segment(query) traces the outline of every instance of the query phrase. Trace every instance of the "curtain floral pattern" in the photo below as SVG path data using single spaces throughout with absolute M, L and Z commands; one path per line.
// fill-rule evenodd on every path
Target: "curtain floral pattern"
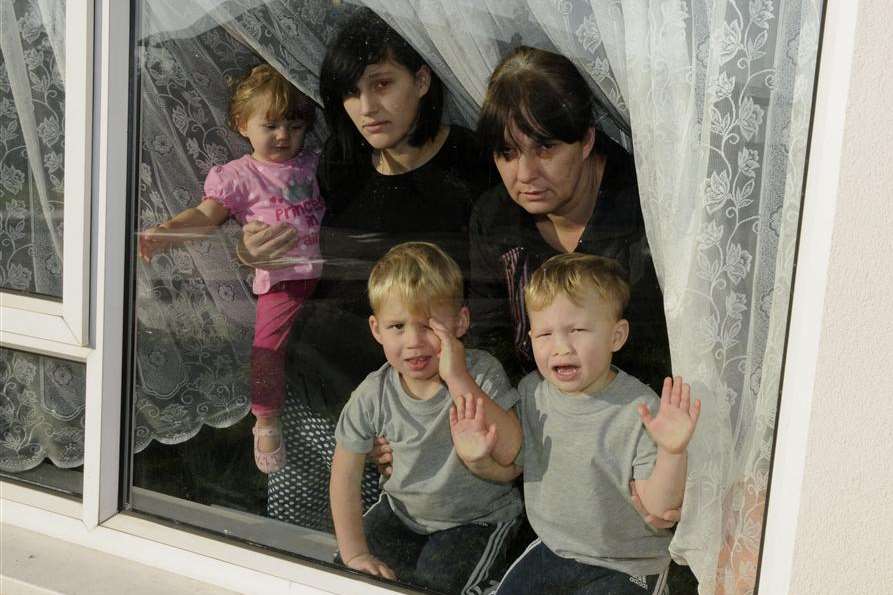
M 28 470 L 38 466 L 47 458 L 60 468 L 76 467 L 83 464 L 85 388 L 85 365 L 0 347 L 0 471 L 14 473 Z
M 5 0 L 0 4 L 0 149 L 0 288 L 58 298 L 62 296 L 62 232 L 64 152 L 64 2 Z
M 599 114 L 602 131 L 634 150 L 646 225 L 665 296 L 674 372 L 683 374 L 705 406 L 692 446 L 684 511 L 670 550 L 678 561 L 691 565 L 703 594 L 753 592 L 774 429 L 823 0 L 354 0 L 377 11 L 426 57 L 451 91 L 451 121 L 473 126 L 490 72 L 507 49 L 523 43 L 562 53 L 577 64 L 606 108 Z M 147 1 L 141 34 L 138 229 L 144 229 L 197 202 L 208 169 L 248 151 L 247 145 L 224 125 L 229 83 L 259 60 L 269 61 L 311 97 L 317 98 L 319 64 L 340 20 L 354 6 L 326 1 L 192 0 L 170 13 Z M 249 271 L 238 266 L 233 247 L 239 231 L 232 226 L 211 237 L 137 264 L 136 449 L 155 439 L 169 444 L 186 440 L 205 424 L 224 428 L 247 414 L 247 365 L 254 308 Z M 7 35 L 0 77 L 0 135 L 3 201 L 1 274 L 30 291 L 47 291 L 37 284 L 53 255 L 61 257 L 59 228 L 45 223 L 61 204 L 61 105 L 60 56 L 48 28 L 38 34 L 35 13 L 48 4 L 2 0 L 3 15 L 14 9 L 25 69 L 11 77 Z M 0 374 L 16 387 L 2 403 L 2 423 L 33 415 L 22 403 L 47 402 L 28 382 L 56 377 L 55 369 L 28 367 L 4 351 Z M 14 119 L 23 112 L 12 92 L 25 73 L 28 87 L 56 100 L 37 109 L 33 126 Z M 44 225 L 45 245 L 9 253 L 34 225 Z M 9 152 L 28 153 L 28 169 L 10 162 Z M 203 16 L 184 28 L 183 14 L 196 10 Z M 10 448 L 1 463 L 27 457 Z M 71 401 L 52 411 L 76 412 Z M 326 135 L 320 125 L 314 143 Z

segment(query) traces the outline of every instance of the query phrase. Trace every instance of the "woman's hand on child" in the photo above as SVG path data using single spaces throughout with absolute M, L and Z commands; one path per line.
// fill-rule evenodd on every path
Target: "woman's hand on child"
M 275 261 L 293 249 L 298 239 L 297 231 L 291 226 L 283 223 L 276 224 L 272 226 L 259 221 L 250 221 L 243 226 L 242 244 L 245 250 L 239 250 L 239 258 L 247 265 L 258 268 L 276 268 Z
M 429 325 L 440 341 L 439 364 L 439 375 L 448 385 L 452 380 L 463 379 L 468 373 L 465 357 L 465 348 L 461 341 L 444 325 L 432 317 L 429 321 Z
M 372 450 L 367 455 L 367 460 L 376 465 L 380 474 L 386 477 L 391 477 L 393 470 L 393 456 L 391 447 L 387 438 L 380 436 L 374 439 Z
M 394 580 L 397 578 L 394 572 L 384 563 L 368 552 L 361 554 L 355 556 L 344 564 L 350 568 L 372 575 Z
M 690 386 L 682 381 L 680 375 L 672 379 L 668 377 L 664 380 L 657 416 L 652 416 L 647 406 L 643 404 L 638 405 L 638 412 L 649 434 L 658 447 L 671 454 L 680 454 L 684 453 L 694 431 L 700 414 L 701 402 L 697 399 L 692 406 L 690 394 Z
M 681 509 L 678 508 L 665 511 L 659 515 L 650 514 L 643 504 L 635 486 L 635 481 L 629 481 L 630 494 L 633 506 L 643 519 L 647 523 L 657 529 L 667 529 L 672 527 L 681 519 Z
M 496 428 L 494 424 L 487 425 L 484 413 L 483 398 L 476 398 L 470 394 L 464 394 L 455 399 L 450 411 L 450 428 L 455 448 L 459 457 L 467 463 L 474 463 L 492 455 L 496 442 Z

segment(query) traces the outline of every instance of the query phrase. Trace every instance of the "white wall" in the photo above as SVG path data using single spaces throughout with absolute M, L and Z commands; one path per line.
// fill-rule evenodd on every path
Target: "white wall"
M 893 579 L 893 329 L 893 187 L 893 46 L 889 27 L 893 20 L 893 3 L 889 0 L 860 0 L 856 30 L 855 53 L 844 130 L 843 151 L 814 393 L 811 416 L 790 589 L 790 594 L 889 593 Z M 832 3 L 852 0 L 825 0 Z

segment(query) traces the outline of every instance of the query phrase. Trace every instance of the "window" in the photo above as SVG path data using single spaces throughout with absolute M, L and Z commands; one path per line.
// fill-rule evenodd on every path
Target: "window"
M 687 10 L 629 18 L 627 38 L 632 45 L 643 22 L 659 22 L 667 26 L 651 45 L 663 60 L 652 70 L 626 72 L 608 35 L 611 16 L 587 3 L 567 3 L 562 11 L 533 1 L 513 14 L 492 14 L 476 6 L 458 15 L 434 2 L 418 12 L 375 2 L 376 11 L 420 52 L 447 89 L 446 117 L 455 131 L 474 124 L 489 74 L 502 56 L 523 42 L 571 56 L 604 107 L 598 129 L 613 140 L 611 150 L 636 146 L 636 171 L 651 251 L 661 280 L 674 367 L 696 380 L 695 389 L 715 404 L 700 422 L 720 445 L 695 442 L 691 447 L 724 453 L 723 461 L 695 466 L 686 506 L 698 511 L 697 522 L 679 530 L 698 536 L 727 520 L 725 539 L 755 548 L 747 513 L 735 524 L 735 493 L 763 489 L 772 431 L 771 407 L 777 387 L 785 324 L 820 12 L 816 3 L 804 2 L 795 8 L 753 2 L 740 14 L 697 15 Z M 255 332 L 255 270 L 241 265 L 235 251 L 241 231 L 232 222 L 212 234 L 160 253 L 146 264 L 133 260 L 135 317 L 132 398 L 132 485 L 126 501 L 131 508 L 329 563 L 334 550 L 326 493 L 335 422 L 348 393 L 384 359 L 367 331 L 369 310 L 361 296 L 370 267 L 389 244 L 406 239 L 426 239 L 461 254 L 468 212 L 461 221 L 433 217 L 435 198 L 421 209 L 441 226 L 420 231 L 409 200 L 396 213 L 385 211 L 387 197 L 409 195 L 399 176 L 383 176 L 372 192 L 364 185 L 390 165 L 341 157 L 321 180 L 334 224 L 323 227 L 324 274 L 339 279 L 335 291 L 321 282 L 304 306 L 288 343 L 284 421 L 290 457 L 286 471 L 266 476 L 253 469 L 250 348 Z M 261 60 L 267 61 L 316 102 L 322 100 L 318 79 L 323 56 L 338 28 L 359 10 L 352 3 L 255 3 L 250 8 L 190 3 L 170 14 L 157 2 L 138 5 L 137 54 L 139 126 L 131 158 L 139 187 L 132 197 L 133 234 L 142 234 L 204 197 L 204 180 L 212 168 L 251 150 L 226 124 L 227 85 Z M 519 290 L 530 253 L 504 251 L 490 281 L 500 283 L 510 272 Z M 716 552 L 694 552 L 689 559 L 697 575 L 712 579 Z M 337 131 L 320 117 L 307 145 L 318 148 Z M 523 332 L 494 348 L 511 367 L 516 338 L 523 348 Z M 506 174 L 484 169 L 477 183 L 498 188 Z M 362 486 L 367 506 L 378 500 L 373 471 Z M 348 188 L 369 200 L 339 203 L 337 189 Z M 721 504 L 706 485 L 722 485 L 730 500 Z M 523 303 L 509 301 L 517 320 L 524 320 Z M 518 246 L 549 252 L 549 240 L 541 237 L 535 246 Z M 638 47 L 622 47 L 628 58 L 643 58 Z M 666 82 L 665 93 L 648 94 L 655 81 Z M 726 469 L 746 467 L 741 477 L 726 478 Z M 721 32 L 710 32 L 705 22 L 724 22 Z M 424 191 L 456 190 L 427 182 Z M 699 164 L 679 173 L 679 162 Z M 628 130 L 629 120 L 649 123 Z M 636 117 L 664 113 L 663 120 Z M 660 313 L 651 308 L 635 319 Z M 668 75 L 693 71 L 694 77 Z
M 3 58 L 0 73 L 0 305 L 3 382 L 3 406 L 0 427 L 4 449 L 2 471 L 5 477 L 52 487 L 72 495 L 80 495 L 84 442 L 85 370 L 88 340 L 89 238 L 90 97 L 92 92 L 92 61 L 89 11 L 80 10 L 80 3 L 6 2 L 0 8 L 0 49 Z

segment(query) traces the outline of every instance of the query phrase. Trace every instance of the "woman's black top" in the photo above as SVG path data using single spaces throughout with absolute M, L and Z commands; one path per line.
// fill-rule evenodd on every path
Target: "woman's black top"
M 529 325 L 523 301 L 523 292 L 529 278 L 544 261 L 560 252 L 547 243 L 538 230 L 534 218 L 512 200 L 504 186 L 500 184 L 481 197 L 474 210 L 469 228 L 470 240 L 471 275 L 469 298 L 472 315 L 471 333 L 475 345 L 492 353 L 506 364 L 515 358 L 521 369 L 507 366 L 514 377 L 535 368 L 528 333 Z M 669 350 L 662 295 L 656 276 L 643 222 L 633 159 L 621 147 L 608 142 L 605 151 L 607 160 L 594 211 L 580 239 L 576 252 L 598 255 L 617 259 L 628 271 L 631 284 L 631 300 L 625 314 L 630 324 L 630 335 L 626 344 L 613 358 L 616 365 L 659 391 L 663 378 L 671 372 Z
M 317 409 L 321 407 L 335 419 L 352 391 L 367 374 L 381 366 L 385 361 L 382 349 L 371 336 L 367 319 L 371 313 L 365 284 L 374 263 L 392 247 L 405 241 L 425 241 L 437 244 L 458 262 L 466 278 L 469 274 L 468 225 L 473 205 L 478 196 L 495 182 L 489 160 L 484 158 L 473 134 L 465 128 L 452 126 L 444 144 L 435 156 L 417 169 L 399 175 L 382 175 L 373 167 L 370 154 L 357 162 L 339 161 L 334 143 L 328 143 L 324 148 L 317 175 L 326 210 L 320 236 L 322 256 L 325 260 L 322 277 L 313 296 L 306 303 L 293 332 L 289 365 L 302 367 L 302 372 L 315 372 L 326 386 L 322 392 L 327 403 L 310 403 Z

